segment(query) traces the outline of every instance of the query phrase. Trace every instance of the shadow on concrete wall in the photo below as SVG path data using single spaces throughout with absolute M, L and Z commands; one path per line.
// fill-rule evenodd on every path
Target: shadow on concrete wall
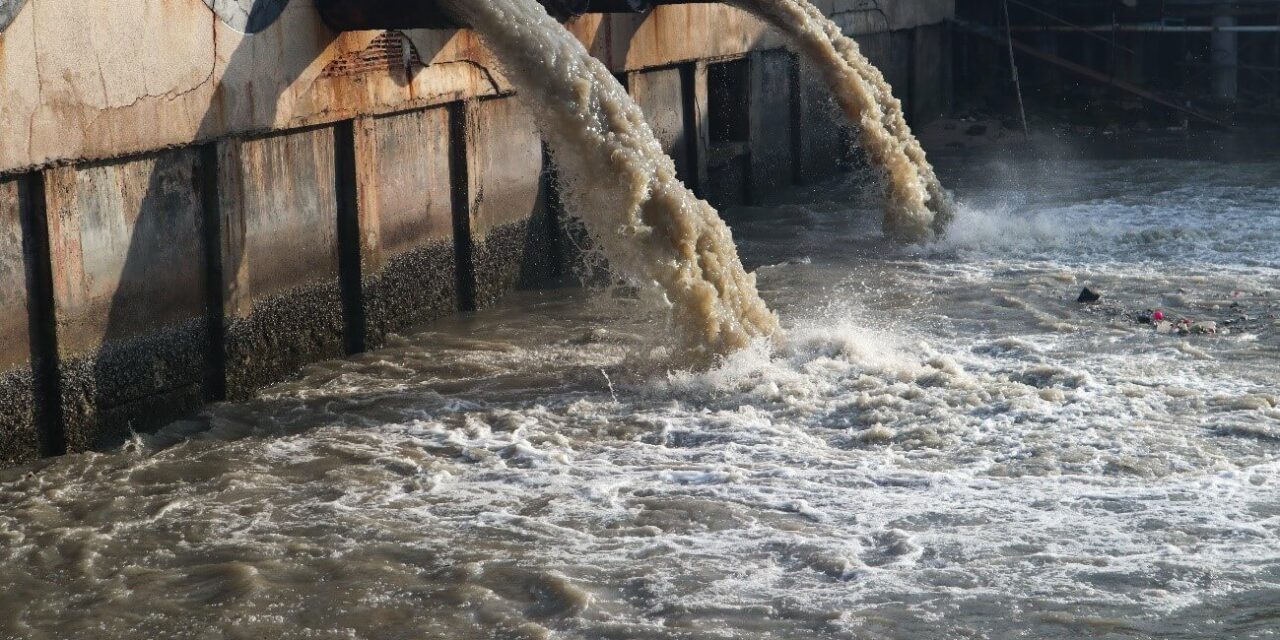
M 2 33 L 15 18 L 27 0 L 0 0 L 0 33 Z
M 315 60 L 280 55 L 275 45 L 264 47 L 260 33 L 276 23 L 289 0 L 204 0 L 225 23 L 247 33 L 227 59 L 225 69 L 195 135 L 196 147 L 144 155 L 154 163 L 135 209 L 127 201 L 116 215 L 137 217 L 127 235 L 123 265 L 109 277 L 118 277 L 97 346 L 79 353 L 65 344 L 54 350 L 71 356 L 60 360 L 55 381 L 62 402 L 65 448 L 72 451 L 114 446 L 134 432 L 148 432 L 207 403 L 249 394 L 265 377 L 229 375 L 229 369 L 245 357 L 287 368 L 300 362 L 362 350 L 364 330 L 359 229 L 356 209 L 354 132 L 349 122 L 332 125 L 334 174 L 314 176 L 318 181 L 331 180 L 338 218 L 336 222 L 337 248 L 302 247 L 307 251 L 339 253 L 338 293 L 313 309 L 318 298 L 301 297 L 252 322 L 250 345 L 231 321 L 235 310 L 227 308 L 229 286 L 246 261 L 246 217 L 267 213 L 228 204 L 256 188 L 292 188 L 296 185 L 261 185 L 270 175 L 247 176 L 237 153 L 225 153 L 217 137 L 226 135 L 229 123 L 245 120 L 234 115 L 252 108 L 251 120 L 265 134 L 291 135 L 273 130 L 280 94 L 267 98 L 244 91 L 261 77 L 270 76 L 280 88 L 294 85 Z M 342 339 L 336 352 L 314 350 L 314 336 L 333 324 L 304 327 L 311 318 L 299 318 L 302 338 L 290 334 L 292 326 L 273 325 L 283 316 L 327 315 L 334 303 L 340 302 Z M 339 36 L 320 25 L 323 35 L 306 43 L 324 52 Z M 412 72 L 388 74 L 402 88 L 412 82 Z M 196 269 L 204 275 L 198 285 L 175 274 Z M 316 198 L 299 195 L 285 199 L 303 209 Z M 295 160 L 273 154 L 263 160 L 268 164 Z M 418 57 L 430 61 L 438 52 L 422 51 Z M 77 332 L 80 328 L 59 324 L 59 331 Z M 311 4 L 294 3 L 295 10 L 311 10 Z M 315 161 L 308 156 L 295 159 L 303 165 Z M 123 180 L 107 188 L 125 187 Z
M 247 34 L 257 34 L 275 23 L 291 0 L 204 0 L 205 4 L 218 16 L 220 20 L 237 31 Z
M 150 154 L 155 163 L 136 209 L 137 218 L 129 234 L 125 258 L 108 310 L 99 348 L 80 365 L 59 367 L 67 445 L 73 451 L 118 443 L 132 431 L 148 431 L 207 402 L 225 399 L 224 333 L 224 274 L 238 272 L 242 253 L 224 250 L 227 222 L 219 198 L 240 196 L 219 193 L 219 171 L 240 171 L 239 167 L 218 167 L 218 142 L 207 142 L 200 148 Z M 269 66 L 283 88 L 299 79 L 312 62 L 261 49 L 260 38 L 253 36 L 276 22 L 289 0 L 204 0 L 229 25 L 247 33 L 227 59 L 224 73 L 194 137 L 205 142 L 225 133 L 234 112 L 253 108 L 252 122 L 269 124 L 275 121 L 278 99 L 264 100 L 225 89 L 251 87 L 260 70 Z M 176 279 L 171 269 L 185 269 L 203 272 L 203 296 L 172 291 Z M 185 300 L 203 298 L 204 317 L 174 318 L 170 306 L 174 299 Z M 186 215 L 193 190 L 199 209 L 194 217 Z M 338 34 L 326 33 L 322 45 L 331 44 Z M 133 214 L 127 202 L 119 215 Z M 181 184 L 188 176 L 195 184 Z

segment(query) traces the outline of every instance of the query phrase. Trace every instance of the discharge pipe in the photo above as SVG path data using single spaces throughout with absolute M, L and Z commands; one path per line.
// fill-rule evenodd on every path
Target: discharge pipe
M 455 29 L 465 27 L 455 21 L 432 0 L 314 0 L 324 24 L 337 31 L 428 28 L 433 29 Z M 538 0 L 553 17 L 565 19 L 589 13 L 647 13 L 655 5 L 716 2 L 720 0 Z

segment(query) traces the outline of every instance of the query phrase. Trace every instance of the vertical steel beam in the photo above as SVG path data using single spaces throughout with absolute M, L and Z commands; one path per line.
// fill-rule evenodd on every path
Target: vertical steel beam
M 1211 57 L 1213 94 L 1216 99 L 1225 103 L 1234 103 L 1238 97 L 1238 58 L 1239 52 L 1238 33 L 1222 29 L 1226 27 L 1236 27 L 1238 18 L 1230 14 L 1230 5 L 1225 3 L 1218 6 L 1218 12 L 1213 18 L 1213 26 L 1217 28 L 1211 35 Z

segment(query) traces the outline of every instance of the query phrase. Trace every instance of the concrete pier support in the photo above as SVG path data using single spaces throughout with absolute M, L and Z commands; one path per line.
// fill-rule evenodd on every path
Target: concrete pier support
M 335 128 L 323 127 L 261 138 L 223 142 L 219 155 L 221 230 L 220 255 L 225 332 L 222 356 L 225 362 L 226 395 L 233 399 L 247 397 L 262 387 L 279 380 L 308 363 L 344 355 L 344 307 L 340 284 L 338 237 L 339 209 L 335 155 Z
M 29 225 L 30 190 L 26 180 L 17 177 L 0 179 L 0 467 L 35 460 L 42 453 L 36 418 L 37 387 L 31 360 L 31 338 L 28 303 L 31 274 L 29 268 L 31 235 Z
M 705 77 L 699 80 L 705 84 L 707 99 L 707 175 L 706 198 L 714 205 L 721 208 L 747 202 L 750 197 L 751 164 L 750 143 L 752 98 L 751 65 L 747 58 L 740 58 L 705 64 Z
M 388 333 L 450 314 L 460 308 L 454 241 L 449 109 L 441 107 L 383 117 L 360 119 L 355 127 L 359 204 L 359 232 L 366 348 L 382 345 Z
M 839 169 L 844 152 L 844 116 L 820 72 L 810 64 L 801 61 L 799 71 L 799 95 L 800 105 L 799 120 L 796 133 L 798 140 L 798 180 L 802 183 L 813 183 L 835 174 Z
M 793 128 L 797 119 L 797 104 L 793 102 L 797 64 L 793 54 L 783 49 L 754 52 L 750 57 L 749 137 L 750 163 L 749 191 L 751 202 L 757 202 L 767 194 L 791 185 L 793 181 Z
M 689 185 L 694 185 L 694 152 L 690 149 L 691 137 L 689 133 L 696 130 L 695 123 L 687 122 L 685 89 L 682 68 L 671 67 L 662 69 L 631 73 L 628 78 L 629 92 L 645 113 L 646 120 L 666 152 L 674 160 L 678 176 Z
M 465 131 L 461 140 L 465 146 L 465 175 L 454 179 L 465 178 L 462 209 L 456 212 L 459 218 L 455 226 L 460 258 L 464 261 L 460 272 L 465 306 L 474 310 L 492 306 L 508 290 L 549 277 L 554 271 L 558 258 L 546 250 L 555 245 L 552 217 L 547 207 L 542 145 L 532 114 L 514 97 L 465 102 Z
M 1238 34 L 1233 31 L 1214 30 L 1211 36 L 1211 59 L 1214 97 L 1224 103 L 1233 103 L 1238 99 L 1239 55 Z M 1219 7 L 1219 13 L 1213 17 L 1213 25 L 1219 29 L 1237 26 L 1237 18 L 1229 14 L 1230 6 L 1225 4 Z
M 204 206 L 201 185 L 203 166 L 198 148 L 159 153 L 120 163 L 55 168 L 45 173 L 48 225 L 60 392 L 66 450 L 83 451 L 120 442 L 132 431 L 145 432 L 210 400 L 206 374 L 210 365 Z
M 947 73 L 950 63 L 945 46 L 946 42 L 946 28 L 942 25 L 930 25 L 913 30 L 913 49 L 910 60 L 911 68 L 911 99 L 909 104 L 912 126 L 921 126 L 941 116 L 947 108 Z

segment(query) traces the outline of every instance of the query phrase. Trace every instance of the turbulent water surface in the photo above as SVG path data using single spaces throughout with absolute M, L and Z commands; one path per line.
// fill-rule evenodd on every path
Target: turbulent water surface
M 562 290 L 520 294 L 501 308 L 435 323 L 379 352 L 317 366 L 252 403 L 219 406 L 118 452 L 74 456 L 0 474 L 0 638 L 885 638 L 1272 637 L 1280 626 L 1280 353 L 1280 157 L 1242 159 L 1216 139 L 1131 143 L 1151 158 L 946 157 L 938 167 L 964 203 L 946 240 L 905 248 L 882 239 L 877 191 L 851 177 L 797 192 L 772 204 L 729 212 L 745 259 L 788 329 L 785 344 L 746 350 L 705 372 L 670 371 L 664 314 L 626 295 Z M 1147 309 L 1218 323 L 1217 335 L 1160 334 L 1136 319 Z M 1074 299 L 1086 283 L 1104 293 L 1102 303 L 1084 307 Z

